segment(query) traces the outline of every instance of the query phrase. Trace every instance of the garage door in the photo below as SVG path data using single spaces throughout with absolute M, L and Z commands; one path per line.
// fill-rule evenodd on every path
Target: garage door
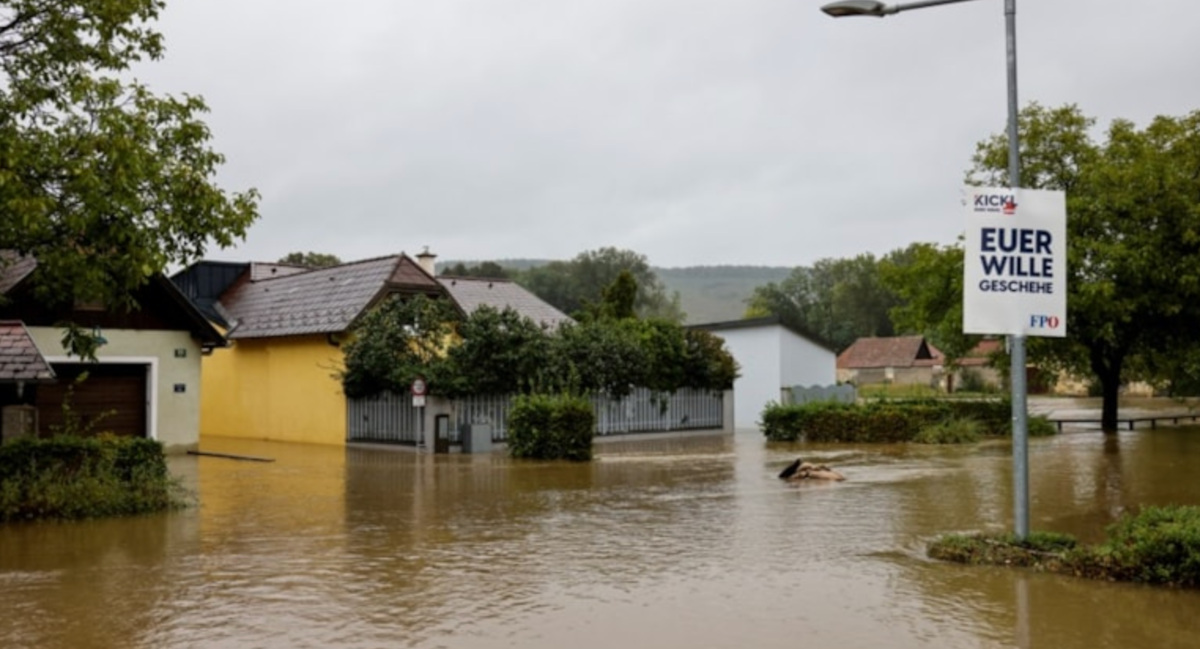
M 96 421 L 91 433 L 110 432 L 124 436 L 142 437 L 146 435 L 146 398 L 147 366 L 136 364 L 53 364 L 58 382 L 37 386 L 37 402 L 40 432 L 46 436 L 64 424 L 63 402 L 69 386 L 74 386 L 72 410 L 80 415 L 84 422 Z M 74 380 L 86 370 L 88 377 L 80 383 Z

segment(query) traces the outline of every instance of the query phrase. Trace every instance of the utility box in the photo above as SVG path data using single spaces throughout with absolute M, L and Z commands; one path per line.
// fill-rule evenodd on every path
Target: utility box
M 29 405 L 10 405 L 2 408 L 2 423 L 0 423 L 0 442 L 6 442 L 12 439 L 36 434 L 38 421 L 36 407 Z
M 486 453 L 492 451 L 492 427 L 490 423 L 472 423 L 463 425 L 461 431 L 462 453 Z

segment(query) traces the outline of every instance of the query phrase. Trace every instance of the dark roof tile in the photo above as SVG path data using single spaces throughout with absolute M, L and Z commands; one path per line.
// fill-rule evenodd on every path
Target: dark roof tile
M 54 379 L 54 373 L 23 324 L 18 321 L 0 321 L 0 382 L 25 381 L 50 381 Z
M 936 364 L 942 357 L 940 351 L 928 344 L 922 336 L 899 336 L 882 338 L 860 338 L 838 356 L 837 368 L 852 369 L 898 367 L 907 367 Z
M 570 317 L 518 284 L 507 280 L 452 277 L 439 277 L 437 280 L 463 312 L 469 314 L 483 306 L 489 306 L 498 310 L 510 307 L 519 314 L 537 323 L 555 328 L 564 323 L 573 321 Z
M 233 324 L 229 339 L 256 338 L 342 332 L 380 295 L 389 290 L 424 290 L 437 293 L 443 292 L 437 283 L 406 255 L 393 255 L 261 280 L 237 283 L 221 296 L 220 303 Z

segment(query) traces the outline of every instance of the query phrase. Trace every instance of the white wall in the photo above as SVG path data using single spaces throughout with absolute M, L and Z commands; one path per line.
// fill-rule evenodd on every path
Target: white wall
M 777 325 L 712 331 L 724 340 L 727 348 L 740 366 L 740 376 L 734 383 L 734 423 L 737 429 L 757 429 L 760 413 L 768 401 L 779 401 L 781 368 L 780 332 L 782 328 Z
M 798 385 L 809 386 L 815 385 L 824 386 L 836 384 L 836 354 L 785 328 L 778 327 L 781 338 L 782 358 L 780 380 L 780 387 L 789 387 Z

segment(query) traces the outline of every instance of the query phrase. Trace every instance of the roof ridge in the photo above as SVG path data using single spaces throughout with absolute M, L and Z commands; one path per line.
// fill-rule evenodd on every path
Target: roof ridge
M 405 255 L 401 254 L 387 255 L 353 261 L 331 266 L 308 268 L 300 272 L 283 275 L 261 278 L 253 282 L 258 283 L 274 281 L 285 279 L 293 279 L 322 272 L 332 271 L 362 264 L 378 262 L 394 258 L 398 261 Z M 273 265 L 295 267 L 303 267 L 303 266 L 287 264 L 278 264 L 270 262 L 248 262 L 252 264 L 259 263 L 269 265 Z

